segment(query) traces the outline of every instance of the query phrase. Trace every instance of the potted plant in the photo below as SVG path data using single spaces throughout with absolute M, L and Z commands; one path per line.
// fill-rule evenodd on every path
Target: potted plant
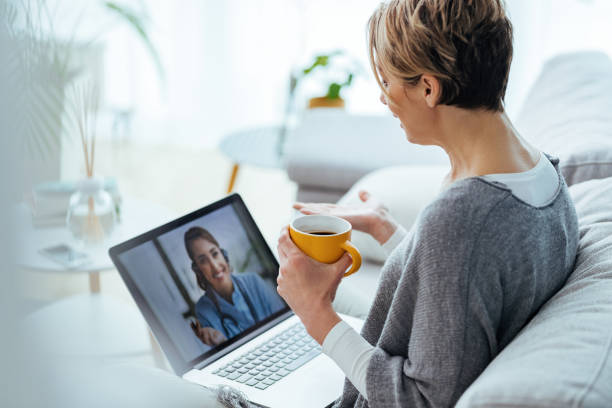
M 308 108 L 319 108 L 323 107 L 334 108 L 343 108 L 345 104 L 344 100 L 341 96 L 341 90 L 349 87 L 353 82 L 354 76 L 359 73 L 360 69 L 358 62 L 348 56 L 342 50 L 337 50 L 330 53 L 315 56 L 314 60 L 308 67 L 301 70 L 299 76 L 295 77 L 295 85 L 314 72 L 327 71 L 328 75 L 324 77 L 327 91 L 324 96 L 313 97 L 309 99 Z
M 73 38 L 66 42 L 54 37 L 51 15 L 44 0 L 25 0 L 15 3 L 3 3 L 0 7 L 1 23 L 5 25 L 11 38 L 20 45 L 16 52 L 8 57 L 13 64 L 18 64 L 23 69 L 17 73 L 28 86 L 24 101 L 28 106 L 25 121 L 28 125 L 24 143 L 26 150 L 30 155 L 34 152 L 36 160 L 46 159 L 45 154 L 51 153 L 61 145 L 62 115 L 64 111 L 65 91 L 81 73 L 82 68 L 72 63 L 72 53 L 77 49 Z M 142 41 L 154 62 L 160 77 L 163 81 L 164 72 L 158 53 L 148 34 L 146 27 L 148 21 L 145 9 L 139 12 L 111 1 L 100 1 L 102 7 L 119 21 L 128 25 Z M 93 39 L 84 45 L 89 48 L 96 39 Z M 51 32 L 47 32 L 42 27 L 51 27 Z M 25 21 L 18 24 L 20 18 Z
M 352 85 L 354 77 L 362 72 L 361 64 L 356 60 L 346 55 L 344 51 L 338 50 L 329 53 L 317 55 L 309 66 L 300 70 L 296 75 L 293 71 L 289 77 L 288 97 L 283 120 L 279 130 L 279 136 L 277 146 L 277 153 L 280 158 L 282 156 L 287 132 L 290 125 L 290 116 L 294 109 L 294 101 L 296 92 L 298 85 L 308 77 L 312 77 L 314 72 L 322 74 L 324 70 L 329 75 L 322 77 L 325 84 L 326 92 L 325 96 L 313 97 L 308 100 L 308 109 L 321 108 L 344 108 L 345 102 L 341 95 L 342 90 Z
M 33 221 L 58 222 L 66 221 L 65 211 L 62 218 L 54 216 L 62 211 L 56 203 L 63 200 L 65 195 L 71 193 L 65 190 L 66 184 L 58 182 L 62 174 L 62 161 L 66 161 L 66 149 L 74 134 L 80 135 L 85 154 L 86 179 L 93 178 L 94 144 L 91 132 L 93 128 L 81 128 L 85 110 L 89 118 L 95 119 L 97 104 L 90 100 L 98 95 L 97 84 L 92 84 L 85 98 L 81 92 L 81 101 L 74 101 L 74 95 L 66 91 L 75 86 L 85 72 L 75 54 L 94 47 L 97 38 L 106 32 L 108 26 L 94 38 L 76 47 L 74 32 L 71 38 L 62 40 L 55 35 L 51 11 L 44 0 L 21 0 L 16 2 L 0 2 L 0 24 L 15 47 L 10 47 L 11 53 L 6 56 L 9 62 L 5 67 L 6 74 L 15 85 L 21 87 L 14 102 L 14 107 L 19 116 L 20 127 L 11 132 L 19 137 L 19 144 L 24 154 L 23 161 L 28 170 L 28 177 L 20 187 L 21 193 L 33 203 Z M 144 44 L 154 61 L 160 77 L 163 82 L 163 68 L 156 50 L 148 35 L 146 10 L 136 11 L 111 1 L 95 0 L 107 12 L 114 16 L 114 21 L 122 22 L 132 28 Z M 35 194 L 34 188 L 43 182 L 47 182 L 44 190 L 48 195 Z M 119 200 L 115 201 L 115 213 L 119 216 Z M 69 110 L 71 104 L 76 104 L 75 109 Z M 67 201 L 62 210 L 67 211 Z

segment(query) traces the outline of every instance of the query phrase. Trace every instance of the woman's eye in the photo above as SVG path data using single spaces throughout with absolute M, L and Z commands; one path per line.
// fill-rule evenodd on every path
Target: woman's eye
M 386 80 L 382 80 L 382 83 L 385 88 L 389 87 L 388 86 L 388 82 Z

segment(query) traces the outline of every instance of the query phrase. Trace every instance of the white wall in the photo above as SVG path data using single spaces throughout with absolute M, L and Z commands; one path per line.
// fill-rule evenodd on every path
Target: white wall
M 180 2 L 162 1 L 148 2 L 153 21 L 153 35 L 163 59 L 166 71 L 165 89 L 161 87 L 154 68 L 140 44 L 125 28 L 117 29 L 107 39 L 107 95 L 110 106 L 137 108 L 134 137 L 145 137 L 151 140 L 171 140 L 176 143 L 214 145 L 229 131 L 265 124 L 276 123 L 282 118 L 286 102 L 289 73 L 292 69 L 305 67 L 317 53 L 343 49 L 362 60 L 364 75 L 356 79 L 355 84 L 345 95 L 350 102 L 349 109 L 357 111 L 382 111 L 377 102 L 378 90 L 368 76 L 365 42 L 365 24 L 377 1 L 369 0 L 306 1 L 268 0 L 249 1 L 239 0 L 217 1 L 184 0 Z M 302 104 L 307 98 L 325 92 L 313 81 L 307 81 L 296 98 Z
M 124 26 L 105 23 L 111 30 L 103 37 L 106 47 L 105 95 L 108 109 L 134 109 L 133 138 L 157 142 L 168 142 L 192 145 L 214 146 L 227 132 L 265 124 L 277 123 L 282 117 L 286 100 L 288 76 L 291 68 L 307 66 L 314 54 L 342 48 L 360 60 L 365 72 L 345 94 L 349 102 L 348 111 L 379 113 L 385 109 L 378 101 L 378 90 L 369 71 L 366 46 L 365 24 L 380 0 L 180 0 L 150 0 L 145 2 L 152 18 L 151 34 L 163 60 L 166 74 L 165 87 L 160 83 L 154 66 L 138 39 Z M 556 53 L 580 49 L 602 49 L 612 54 L 612 27 L 608 21 L 612 11 L 612 1 L 605 0 L 507 0 L 508 11 L 515 27 L 515 53 L 506 102 L 507 109 L 511 117 L 517 113 L 544 60 Z M 324 92 L 315 81 L 308 81 L 297 96 L 298 104 L 304 104 L 307 98 Z M 88 0 L 91 19 L 95 20 L 95 0 Z M 84 3 L 68 0 L 54 0 L 75 5 Z

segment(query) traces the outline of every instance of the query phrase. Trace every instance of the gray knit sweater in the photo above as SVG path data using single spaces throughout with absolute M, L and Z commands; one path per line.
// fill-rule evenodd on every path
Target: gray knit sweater
M 481 178 L 471 178 L 457 181 L 421 212 L 417 222 L 402 242 L 393 252 L 383 267 L 376 296 L 362 330 L 362 335 L 375 349 L 367 369 L 367 401 L 347 380 L 341 398 L 336 402 L 335 407 L 445 407 L 454 405 L 465 390 L 551 296 L 561 288 L 573 267 L 578 243 L 577 217 L 565 183 L 558 170 L 558 159 L 550 158 L 560 177 L 559 189 L 551 202 L 541 207 L 530 206 L 516 197 L 503 185 L 488 182 Z

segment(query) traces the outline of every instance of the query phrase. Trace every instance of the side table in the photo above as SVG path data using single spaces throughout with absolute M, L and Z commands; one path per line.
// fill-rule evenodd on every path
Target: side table
M 152 202 L 140 199 L 128 198 L 123 200 L 121 211 L 121 222 L 117 223 L 114 230 L 106 243 L 91 249 L 79 249 L 89 255 L 91 262 L 74 269 L 68 269 L 41 254 L 39 251 L 43 248 L 63 243 L 78 248 L 78 244 L 65 226 L 38 228 L 33 227 L 28 207 L 24 205 L 18 207 L 18 216 L 23 227 L 20 248 L 21 252 L 18 255 L 18 264 L 30 270 L 66 273 L 89 273 L 90 292 L 95 293 L 100 292 L 100 272 L 115 268 L 107 252 L 110 247 L 173 219 L 176 215 L 171 210 Z
M 280 126 L 271 126 L 250 129 L 241 131 L 233 132 L 224 137 L 219 146 L 221 151 L 234 162 L 228 183 L 227 194 L 232 193 L 241 163 L 255 166 L 271 168 L 283 168 L 282 155 L 282 151 L 285 139 L 284 135 L 285 129 Z

